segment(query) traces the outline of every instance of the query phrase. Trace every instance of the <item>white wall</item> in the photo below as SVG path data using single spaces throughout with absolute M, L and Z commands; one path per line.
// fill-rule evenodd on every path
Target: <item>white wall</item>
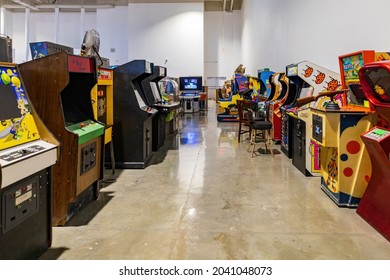
M 246 68 L 246 73 L 256 73 L 259 68 L 269 68 L 275 71 L 282 71 L 288 63 L 286 54 L 284 50 L 286 44 L 285 40 L 287 35 L 284 17 L 285 13 L 284 2 L 288 2 L 288 0 L 261 0 L 263 1 L 244 0 L 242 7 L 242 35 L 241 39 L 242 47 L 242 56 L 241 54 L 242 63 Z
M 210 12 L 205 12 L 204 21 L 204 68 L 205 66 L 204 74 L 205 78 L 210 77 L 225 77 L 228 79 L 233 75 L 236 68 L 241 62 L 241 58 L 239 54 L 241 53 L 241 11 L 234 11 L 234 13 Z
M 244 66 L 247 66 L 247 71 L 254 71 L 260 68 L 268 67 L 275 71 L 285 71 L 285 65 L 307 60 L 339 73 L 338 56 L 344 54 L 365 49 L 373 49 L 377 51 L 390 51 L 390 36 L 388 36 L 390 1 L 386 0 L 377 0 L 369 2 L 362 0 L 329 0 L 325 1 L 319 0 L 261 0 L 244 0 L 242 8 L 242 58 Z
M 81 12 L 59 12 L 59 37 L 57 43 L 74 48 L 75 53 L 78 54 L 82 43 L 83 35 L 81 35 Z M 55 42 L 55 14 L 53 10 L 53 13 L 35 12 L 30 12 L 30 42 L 47 41 Z M 10 31 L 13 42 L 13 47 L 15 50 L 14 62 L 19 63 L 26 61 L 26 49 L 25 26 L 25 13 L 18 12 L 16 13 L 12 13 L 11 22 L 12 20 L 12 26 L 7 22 L 6 26 Z M 85 13 L 85 29 L 96 29 L 96 13 L 89 13 Z M 31 59 L 31 53 L 29 53 L 28 59 Z
M 203 76 L 203 3 L 187 3 L 175 4 L 169 3 L 159 4 L 155 3 L 147 4 L 137 4 L 129 3 L 128 42 L 128 60 L 140 59 L 144 59 L 157 65 L 166 66 L 169 76 L 179 76 L 196 75 Z M 164 63 L 167 58 L 168 60 L 167 64 Z
M 110 59 L 110 65 L 121 65 L 128 62 L 128 41 L 127 37 L 129 33 L 128 22 L 128 6 L 120 6 L 113 9 L 101 9 L 97 10 L 97 23 L 96 30 L 99 32 L 101 45 L 100 46 L 100 56 Z

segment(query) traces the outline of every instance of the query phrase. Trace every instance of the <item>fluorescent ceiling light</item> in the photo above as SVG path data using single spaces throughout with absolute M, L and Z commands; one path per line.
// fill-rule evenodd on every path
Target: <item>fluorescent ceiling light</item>
M 32 5 L 30 1 L 26 0 L 12 0 L 12 2 L 16 3 L 23 6 L 27 8 L 29 8 L 33 10 L 37 10 L 36 11 L 40 9 Z

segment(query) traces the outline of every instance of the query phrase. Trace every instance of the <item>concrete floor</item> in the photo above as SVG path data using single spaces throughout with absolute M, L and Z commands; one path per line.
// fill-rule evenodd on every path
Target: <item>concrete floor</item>
M 178 135 L 169 141 L 154 157 L 150 166 L 143 170 L 116 170 L 116 182 L 104 184 L 99 199 L 89 204 L 64 226 L 53 228 L 53 245 L 40 259 L 101 259 L 166 260 L 179 259 L 192 260 L 269 259 L 274 260 L 297 259 L 303 260 L 320 259 L 390 259 L 390 243 L 361 218 L 354 209 L 338 208 L 320 188 L 320 179 L 316 177 L 304 177 L 283 153 L 273 156 L 265 154 L 252 158 L 247 151 L 248 141 L 237 142 L 237 123 L 217 123 L 214 102 L 210 101 L 208 111 L 184 116 L 181 120 L 181 128 Z M 107 180 L 111 177 L 110 170 L 107 170 Z

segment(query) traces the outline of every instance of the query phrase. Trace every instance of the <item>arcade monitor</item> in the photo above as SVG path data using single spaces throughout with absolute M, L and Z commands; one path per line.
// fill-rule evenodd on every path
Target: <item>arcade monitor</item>
M 32 59 L 36 59 L 52 54 L 63 51 L 65 51 L 70 54 L 74 54 L 73 48 L 55 43 L 51 42 L 43 41 L 45 42 L 31 42 L 30 45 L 31 55 Z

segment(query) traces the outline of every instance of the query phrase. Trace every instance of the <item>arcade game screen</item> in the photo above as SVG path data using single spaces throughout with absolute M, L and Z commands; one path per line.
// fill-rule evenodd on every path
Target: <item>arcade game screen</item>
M 354 55 L 343 57 L 342 60 L 343 69 L 345 82 L 346 85 L 349 89 L 347 93 L 347 98 L 348 104 L 358 105 L 365 106 L 366 99 L 362 90 L 359 79 L 358 73 L 360 69 L 364 64 L 362 53 Z
M 16 68 L 12 66 L 4 66 L 0 68 L 0 145 L 0 150 L 5 149 L 28 142 L 39 139 L 40 137 L 33 117 L 31 114 L 27 98 Z
M 157 83 L 152 81 L 150 83 L 150 87 L 151 87 L 155 103 L 160 102 L 162 100 L 160 94 L 160 92 L 157 86 Z
M 364 93 L 362 89 L 361 84 L 357 83 L 355 84 L 351 84 L 347 87 L 349 87 L 349 89 L 347 92 L 347 96 L 348 104 L 352 104 L 364 106 L 365 104 L 366 99 Z
M 367 80 L 371 87 L 372 88 L 374 88 L 374 97 L 381 102 L 389 103 L 390 101 L 390 75 L 386 69 L 382 68 L 379 68 L 371 70 L 367 70 L 364 74 Z
M 202 89 L 202 77 L 180 77 L 179 79 L 180 89 L 181 91 L 190 90 L 197 91 L 201 91 Z
M 30 47 L 32 59 L 37 59 L 48 55 L 49 53 L 47 44 L 44 42 L 38 42 L 36 43 L 30 43 Z

